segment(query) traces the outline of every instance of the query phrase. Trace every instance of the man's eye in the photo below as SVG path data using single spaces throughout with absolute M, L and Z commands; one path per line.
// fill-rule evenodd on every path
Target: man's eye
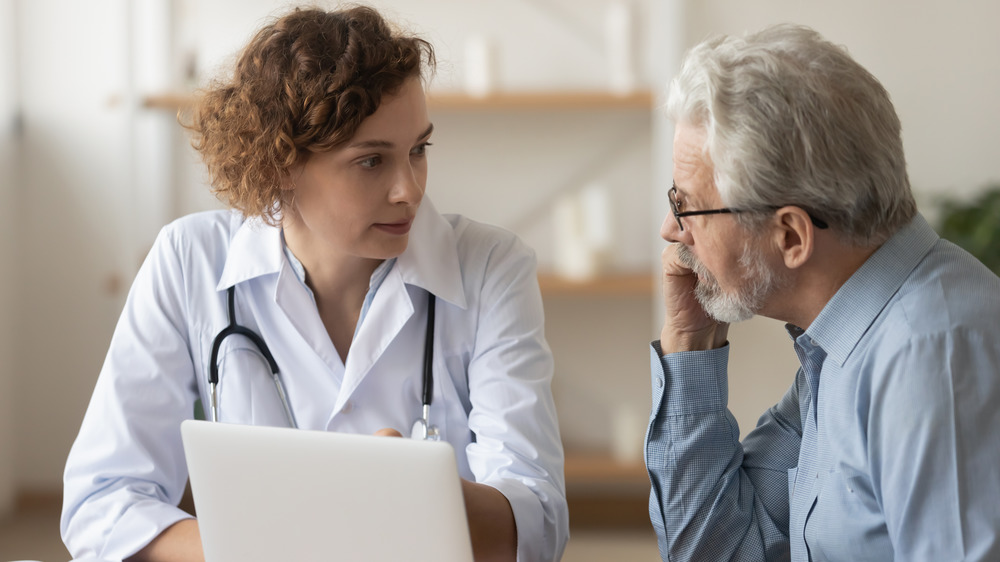
M 365 168 L 373 168 L 380 164 L 381 160 L 380 156 L 374 156 L 363 159 L 358 163 Z

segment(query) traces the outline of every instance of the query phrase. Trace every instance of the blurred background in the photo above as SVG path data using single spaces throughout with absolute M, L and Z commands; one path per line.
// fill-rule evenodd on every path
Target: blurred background
M 644 514 L 648 485 L 641 458 L 642 437 L 649 410 L 648 342 L 659 333 L 661 306 L 655 282 L 662 242 L 656 233 L 667 210 L 672 129 L 660 110 L 664 87 L 688 47 L 711 34 L 740 32 L 779 22 L 805 23 L 845 47 L 887 87 L 901 117 L 911 179 L 922 213 L 937 222 L 942 200 L 971 201 L 1000 179 L 1000 63 L 1000 4 L 990 0 L 844 0 L 835 3 L 794 0 L 382 0 L 368 2 L 402 27 L 421 35 L 436 47 L 439 65 L 428 89 L 434 133 L 428 193 L 441 212 L 455 212 L 514 230 L 537 250 L 550 344 L 556 357 L 555 393 L 567 458 L 567 478 L 574 529 L 631 532 L 626 541 L 603 547 L 589 545 L 584 532 L 575 533 L 566 560 L 586 548 L 610 559 L 656 559 L 655 539 Z M 190 91 L 215 76 L 260 25 L 293 4 L 263 0 L 0 0 L 0 520 L 10 524 L 38 505 L 59 505 L 63 464 L 85 410 L 130 282 L 160 227 L 183 214 L 218 206 L 206 188 L 204 172 L 175 116 L 187 106 Z M 730 405 L 744 434 L 791 383 L 797 363 L 781 324 L 759 318 L 732 329 Z M 0 542 L 0 560 L 16 556 Z M 624 548 L 637 543 L 644 549 L 629 556 Z

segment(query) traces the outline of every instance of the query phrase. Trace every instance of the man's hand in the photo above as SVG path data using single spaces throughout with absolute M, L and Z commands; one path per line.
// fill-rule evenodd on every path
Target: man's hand
M 728 331 L 728 324 L 717 322 L 705 312 L 695 295 L 695 288 L 698 282 L 697 274 L 682 263 L 678 255 L 679 243 L 667 244 L 662 253 L 663 278 L 662 283 L 666 313 L 660 341 L 662 353 L 666 354 L 684 351 L 701 351 L 722 347 L 726 342 Z

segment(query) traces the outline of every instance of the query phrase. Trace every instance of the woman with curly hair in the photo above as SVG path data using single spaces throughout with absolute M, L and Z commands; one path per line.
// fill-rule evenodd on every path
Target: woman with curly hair
M 197 521 L 178 507 L 188 477 L 178 425 L 204 403 L 207 417 L 231 423 L 286 426 L 337 432 L 435 435 L 455 448 L 476 559 L 557 560 L 568 537 L 561 445 L 551 392 L 552 358 L 544 338 L 542 308 L 533 253 L 512 234 L 459 216 L 439 214 L 424 195 L 432 127 L 426 108 L 422 73 L 434 64 L 433 49 L 426 41 L 394 31 L 374 9 L 358 7 L 334 11 L 298 8 L 264 27 L 243 50 L 231 75 L 202 92 L 189 126 L 209 172 L 214 193 L 231 208 L 188 215 L 164 227 L 134 281 L 66 469 L 62 535 L 73 556 L 121 560 L 202 560 Z M 234 321 L 262 338 L 273 357 L 273 367 L 247 336 L 218 337 Z M 424 346 L 432 342 L 433 401 L 427 411 L 422 391 Z

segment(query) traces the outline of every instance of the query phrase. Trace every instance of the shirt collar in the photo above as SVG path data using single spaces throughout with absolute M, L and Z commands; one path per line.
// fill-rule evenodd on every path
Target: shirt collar
M 451 225 L 435 208 L 428 197 L 424 197 L 415 217 L 407 248 L 397 259 L 388 275 L 400 275 L 404 283 L 419 287 L 463 309 L 467 306 L 459 262 L 457 238 Z M 257 277 L 280 272 L 285 263 L 280 227 L 270 226 L 258 218 L 244 220 L 239 213 L 233 212 L 231 228 L 237 230 L 231 241 L 217 290 L 222 291 L 241 282 Z
M 842 366 L 862 337 L 906 279 L 940 237 L 918 213 L 910 223 L 902 228 L 870 256 L 836 293 L 805 332 L 814 343 L 821 346 L 831 360 Z

